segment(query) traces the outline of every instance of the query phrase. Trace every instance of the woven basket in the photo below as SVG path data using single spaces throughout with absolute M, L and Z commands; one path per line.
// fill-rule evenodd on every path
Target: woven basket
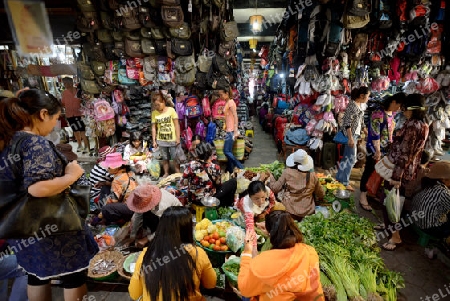
M 119 263 L 118 270 L 119 275 L 128 280 L 131 280 L 132 275 L 127 272 L 123 267 L 125 261 L 127 257 L 125 256 L 124 256 Z
M 104 280 L 114 276 L 114 274 L 117 274 L 119 265 L 121 260 L 125 258 L 124 257 L 120 252 L 116 251 L 104 251 L 94 256 L 94 257 L 90 262 L 88 272 L 88 277 L 93 278 L 97 280 Z M 101 274 L 94 274 L 92 273 L 94 266 L 99 260 L 111 260 L 115 263 L 116 267 L 107 273 Z

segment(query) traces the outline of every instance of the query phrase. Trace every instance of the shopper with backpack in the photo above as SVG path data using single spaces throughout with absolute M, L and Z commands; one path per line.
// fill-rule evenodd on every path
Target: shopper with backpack
M 151 99 L 154 106 L 151 119 L 152 123 L 152 129 L 153 147 L 155 148 L 159 147 L 162 156 L 164 173 L 163 177 L 169 176 L 169 160 L 174 160 L 175 158 L 177 145 L 180 145 L 180 126 L 179 124 L 178 115 L 173 107 L 173 103 L 170 98 L 162 93 L 162 91 L 157 91 L 152 93 Z M 180 166 L 175 161 L 175 172 L 180 173 Z
M 219 97 L 227 102 L 224 109 L 225 116 L 226 134 L 225 140 L 224 147 L 223 151 L 228 160 L 227 163 L 227 171 L 232 173 L 235 166 L 240 169 L 244 169 L 244 167 L 234 156 L 232 152 L 233 146 L 235 139 L 239 136 L 238 125 L 238 119 L 236 105 L 232 97 L 232 90 L 228 88 L 229 89 L 223 90 L 219 90 Z

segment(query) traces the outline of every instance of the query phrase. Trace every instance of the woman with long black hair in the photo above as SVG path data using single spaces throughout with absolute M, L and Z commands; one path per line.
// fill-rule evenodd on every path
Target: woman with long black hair
M 169 207 L 164 212 L 159 222 L 154 238 L 140 255 L 136 263 L 135 270 L 129 286 L 130 297 L 135 300 L 142 296 L 144 301 L 156 300 L 163 301 L 196 301 L 205 300 L 200 291 L 200 285 L 206 288 L 214 288 L 216 284 L 216 274 L 204 250 L 194 244 L 192 216 L 189 210 L 185 207 Z

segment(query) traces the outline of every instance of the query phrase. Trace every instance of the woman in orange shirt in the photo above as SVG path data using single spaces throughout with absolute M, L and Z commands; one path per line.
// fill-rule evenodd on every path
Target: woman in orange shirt
M 238 287 L 243 296 L 254 297 L 253 300 L 266 301 L 272 300 L 283 301 L 303 300 L 308 301 L 325 301 L 320 280 L 319 258 L 314 248 L 303 243 L 303 237 L 289 213 L 285 211 L 274 211 L 266 217 L 266 228 L 270 235 L 270 241 L 272 245 L 272 249 L 261 253 L 252 259 L 252 254 L 254 246 L 253 242 L 256 238 L 255 232 L 247 231 L 244 251 L 241 255 L 240 271 L 238 277 Z

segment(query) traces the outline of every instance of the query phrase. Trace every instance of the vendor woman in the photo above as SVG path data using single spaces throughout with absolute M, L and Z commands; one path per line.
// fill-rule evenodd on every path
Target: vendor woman
M 252 181 L 249 185 L 244 197 L 238 200 L 235 205 L 244 215 L 246 226 L 246 231 L 254 231 L 255 226 L 264 232 L 266 232 L 265 225 L 265 217 L 274 210 L 285 210 L 284 206 L 280 203 L 276 201 L 274 193 L 260 181 Z M 256 256 L 257 252 L 256 244 L 256 240 L 254 240 L 255 245 L 253 249 L 254 254 L 252 255 Z
M 286 209 L 296 220 L 300 220 L 304 217 L 315 213 L 315 198 L 323 199 L 324 195 L 324 192 L 314 171 L 314 166 L 313 159 L 303 150 L 299 149 L 288 157 L 286 161 L 286 168 L 277 182 L 271 173 L 266 185 L 275 193 L 279 193 L 284 187 L 284 194 L 282 200 L 283 205 L 285 205 Z M 264 180 L 264 176 L 260 179 Z

